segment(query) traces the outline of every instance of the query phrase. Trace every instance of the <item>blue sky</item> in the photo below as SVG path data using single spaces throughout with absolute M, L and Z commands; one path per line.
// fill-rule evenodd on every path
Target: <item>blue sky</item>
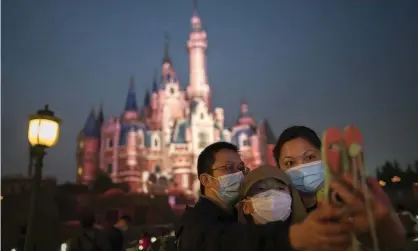
M 341 1 L 215 0 L 200 0 L 198 4 L 200 15 L 208 33 L 208 71 L 214 105 L 224 107 L 227 124 L 231 125 L 238 115 L 239 103 L 242 98 L 248 101 L 250 112 L 258 119 L 268 118 L 277 136 L 287 126 L 297 124 L 307 125 L 321 133 L 326 127 L 356 124 L 363 130 L 366 143 L 366 161 L 371 170 L 386 160 L 398 159 L 402 164 L 418 159 L 418 14 L 418 2 L 413 0 L 383 1 Z M 122 111 L 131 75 L 135 76 L 138 101 L 142 102 L 145 90 L 151 87 L 153 69 L 160 69 L 163 53 L 164 32 L 171 34 L 170 53 L 183 86 L 188 83 L 188 55 L 185 49 L 192 11 L 191 0 L 64 1 L 60 0 L 41 1 L 19 0 L 2 1 L 2 59 L 1 95 L 2 121 L 2 174 L 26 173 L 28 160 L 27 133 L 27 115 L 34 112 L 46 103 L 63 119 L 60 142 L 49 153 L 45 161 L 45 174 L 57 176 L 61 181 L 75 179 L 76 170 L 75 159 L 76 137 L 93 105 L 104 104 L 105 115 L 117 115 Z

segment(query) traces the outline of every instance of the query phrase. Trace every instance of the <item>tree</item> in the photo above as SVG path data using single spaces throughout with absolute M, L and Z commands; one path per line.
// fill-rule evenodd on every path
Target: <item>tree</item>
M 395 185 L 392 181 L 392 177 L 397 176 L 401 178 L 401 181 L 398 183 L 396 183 L 397 186 L 406 187 L 411 187 L 413 183 L 418 182 L 418 159 L 413 165 L 409 164 L 405 170 L 401 168 L 398 162 L 396 161 L 391 162 L 387 161 L 380 167 L 376 171 L 376 178 L 385 182 L 389 188 L 390 187 Z
M 124 192 L 128 192 L 129 190 L 129 185 L 125 183 L 114 183 L 108 174 L 102 171 L 98 171 L 94 180 L 91 184 L 90 189 L 92 192 L 97 193 L 103 193 L 108 190 L 114 188 L 119 188 L 123 190 Z

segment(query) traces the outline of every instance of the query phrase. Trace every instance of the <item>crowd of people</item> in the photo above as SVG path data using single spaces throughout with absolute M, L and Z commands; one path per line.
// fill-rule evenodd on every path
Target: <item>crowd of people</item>
M 100 229 L 95 226 L 95 217 L 93 213 L 89 211 L 86 211 L 82 213 L 80 220 L 81 227 L 81 231 L 74 236 L 68 241 L 67 246 L 67 251 L 119 251 L 126 250 L 127 245 L 129 242 L 129 236 L 126 234 L 128 229 L 129 224 L 131 220 L 129 216 L 123 216 L 112 226 L 106 229 Z
M 282 132 L 273 151 L 278 166 L 263 165 L 251 171 L 245 166 L 235 145 L 225 142 L 217 142 L 206 147 L 198 157 L 197 169 L 201 193 L 197 203 L 191 207 L 187 207 L 176 230 L 175 236 L 165 236 L 157 241 L 146 245 L 150 251 L 169 251 L 173 250 L 182 251 L 212 250 L 221 251 L 279 251 L 303 250 L 322 251 L 348 251 L 354 240 L 361 250 L 369 250 L 377 245 L 383 249 L 400 249 L 404 247 L 407 236 L 399 216 L 407 213 L 396 214 L 389 199 L 375 179 L 368 178 L 367 185 L 371 196 L 365 198 L 365 194 L 353 185 L 354 181 L 350 175 L 345 175 L 342 181 L 332 181 L 330 185 L 343 203 L 344 207 L 334 205 L 325 200 L 318 199 L 317 192 L 324 187 L 324 170 L 321 158 L 321 142 L 315 131 L 303 126 L 293 126 Z M 125 234 L 131 219 L 125 215 L 104 235 L 93 228 L 94 220 L 92 215 L 82 220 L 83 232 L 69 242 L 69 251 L 83 250 L 106 251 L 126 250 L 129 238 Z M 370 204 L 366 206 L 366 199 Z

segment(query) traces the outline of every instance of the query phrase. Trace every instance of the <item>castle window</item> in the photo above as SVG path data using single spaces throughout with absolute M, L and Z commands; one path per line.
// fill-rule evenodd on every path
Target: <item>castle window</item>
M 175 93 L 175 90 L 172 86 L 170 89 L 170 93 L 173 94 Z
M 83 148 L 84 146 L 84 142 L 82 141 L 80 141 L 79 146 L 79 148 Z
M 198 140 L 199 143 L 198 144 L 199 148 L 205 148 L 208 144 L 208 135 L 206 133 L 202 132 L 200 134 L 199 132 L 198 138 L 199 142 Z
M 113 165 L 112 164 L 108 164 L 107 167 L 107 173 L 110 174 L 113 172 Z
M 158 147 L 158 140 L 156 138 L 154 141 L 154 147 Z
M 112 139 L 109 138 L 108 141 L 108 147 L 111 148 L 112 148 L 114 144 Z
M 250 144 L 248 137 L 248 136 L 242 133 L 242 134 L 239 135 L 238 139 L 239 147 L 248 147 Z
M 243 146 L 249 146 L 249 140 L 247 139 L 246 138 L 243 142 Z
M 205 118 L 204 113 L 201 113 L 200 116 L 201 119 L 203 120 Z
M 77 170 L 77 173 L 80 177 L 82 175 L 83 171 L 81 167 L 80 166 Z

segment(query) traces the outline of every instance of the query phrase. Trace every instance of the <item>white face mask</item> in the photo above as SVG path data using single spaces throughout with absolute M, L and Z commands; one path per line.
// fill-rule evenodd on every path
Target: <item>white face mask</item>
M 254 196 L 250 198 L 254 211 L 252 215 L 257 222 L 264 224 L 271 222 L 279 221 L 283 221 L 287 220 L 291 213 L 291 209 L 292 199 L 288 193 L 272 189 L 261 193 Z

